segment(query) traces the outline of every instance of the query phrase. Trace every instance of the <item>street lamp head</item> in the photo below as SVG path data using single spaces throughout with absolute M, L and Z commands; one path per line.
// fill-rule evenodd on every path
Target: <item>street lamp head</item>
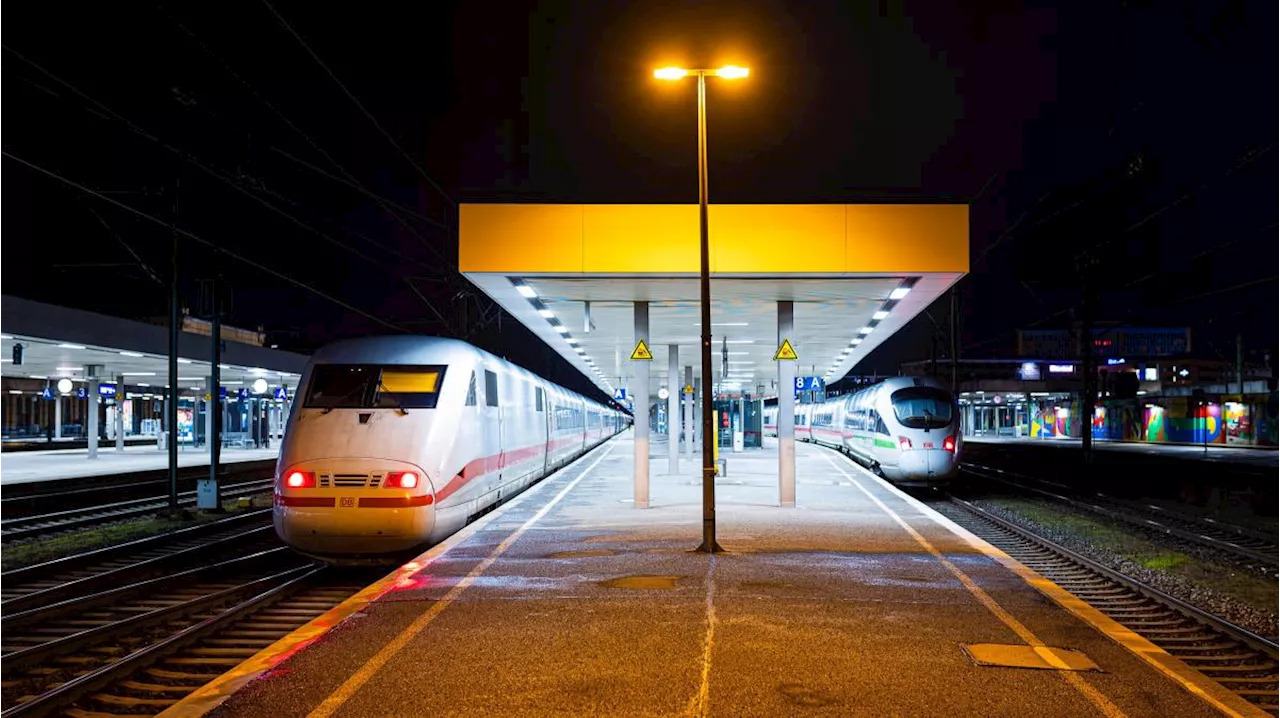
M 716 71 L 716 75 L 725 79 L 737 79 L 746 78 L 749 74 L 748 68 L 730 65 L 721 68 Z
M 675 67 L 666 67 L 654 71 L 655 78 L 665 80 L 676 80 L 681 79 L 687 75 L 688 71 L 684 69 Z

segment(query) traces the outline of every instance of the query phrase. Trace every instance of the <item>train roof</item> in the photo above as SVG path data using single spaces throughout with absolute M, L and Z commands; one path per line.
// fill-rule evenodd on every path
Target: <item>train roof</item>
M 323 346 L 313 354 L 308 367 L 318 364 L 367 363 L 388 364 L 436 364 L 473 363 L 483 358 L 505 364 L 514 372 L 606 409 L 611 408 L 550 381 L 521 366 L 458 339 L 417 335 L 388 335 L 340 340 Z

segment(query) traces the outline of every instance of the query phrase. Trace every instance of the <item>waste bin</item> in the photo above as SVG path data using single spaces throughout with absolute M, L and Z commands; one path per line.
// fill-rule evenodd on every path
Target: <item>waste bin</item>
M 168 431 L 163 431 L 158 434 L 157 439 L 157 444 L 158 450 L 163 451 L 167 450 L 168 436 Z

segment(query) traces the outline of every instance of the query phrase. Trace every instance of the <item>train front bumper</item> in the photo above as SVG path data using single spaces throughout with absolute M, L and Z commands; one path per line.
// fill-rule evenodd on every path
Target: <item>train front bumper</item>
M 323 478 L 315 488 L 286 488 L 278 480 L 274 500 L 274 521 L 276 532 L 285 543 L 302 552 L 323 556 L 372 555 L 403 551 L 424 544 L 434 526 L 434 492 L 424 471 L 410 463 L 377 460 L 377 471 L 414 471 L 422 480 L 415 489 L 387 489 L 379 487 L 375 479 L 370 479 L 370 485 L 360 487 L 325 485 Z M 369 462 L 329 461 L 305 462 L 290 466 L 281 475 L 297 470 L 324 476 L 369 472 Z
M 958 464 L 955 453 L 942 449 L 918 449 L 902 451 L 899 455 L 899 462 L 897 466 L 881 466 L 883 473 L 889 478 L 900 484 L 925 486 L 948 482 L 955 476 Z

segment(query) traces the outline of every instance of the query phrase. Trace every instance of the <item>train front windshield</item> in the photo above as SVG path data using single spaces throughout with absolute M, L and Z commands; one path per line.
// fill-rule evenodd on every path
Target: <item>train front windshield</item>
M 953 407 L 950 394 L 943 390 L 932 387 L 907 387 L 894 392 L 890 397 L 897 420 L 905 427 L 915 429 L 926 429 L 945 428 L 952 423 Z
M 315 366 L 303 407 L 327 409 L 350 408 L 362 409 L 373 408 L 435 408 L 445 369 L 441 366 L 396 365 L 386 366 L 355 364 L 327 364 Z

